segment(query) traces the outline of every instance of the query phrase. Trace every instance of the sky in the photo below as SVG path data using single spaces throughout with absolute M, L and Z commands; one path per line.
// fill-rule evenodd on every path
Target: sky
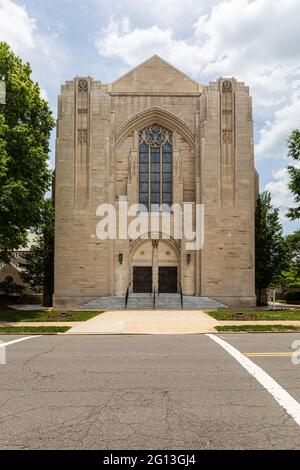
M 255 145 L 255 165 L 260 174 L 260 189 L 271 191 L 274 206 L 279 208 L 285 233 L 289 233 L 299 228 L 299 222 L 291 222 L 285 216 L 288 207 L 292 207 L 294 202 L 288 187 L 287 165 L 291 162 L 287 155 L 286 142 L 291 129 L 300 128 L 300 43 L 299 0 L 158 0 L 86 0 L 82 2 L 75 0 L 0 0 L 0 40 L 6 40 L 15 52 L 32 65 L 34 80 L 39 81 L 43 96 L 47 98 L 55 116 L 57 98 L 61 84 L 77 75 L 90 76 L 105 83 L 110 82 L 156 53 L 203 85 L 220 77 L 234 77 L 248 85 L 253 98 Z M 55 131 L 51 140 L 51 164 L 54 165 Z

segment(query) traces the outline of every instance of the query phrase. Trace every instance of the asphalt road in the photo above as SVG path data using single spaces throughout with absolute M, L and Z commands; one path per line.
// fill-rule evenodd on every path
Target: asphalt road
M 300 426 L 259 382 L 225 350 L 204 334 L 187 336 L 43 336 L 7 346 L 7 364 L 0 367 L 0 449 L 233 449 L 300 449 Z M 300 365 L 294 365 L 290 356 L 265 356 L 260 353 L 289 353 L 294 340 L 300 339 L 298 334 L 253 334 L 231 335 L 219 334 L 225 341 L 244 353 L 252 353 L 250 359 L 266 372 L 300 403 Z M 0 336 L 1 341 L 10 342 L 21 337 Z

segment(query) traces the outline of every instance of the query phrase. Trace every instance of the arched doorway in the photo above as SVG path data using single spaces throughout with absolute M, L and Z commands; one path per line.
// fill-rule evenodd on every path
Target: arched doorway
M 134 293 L 148 293 L 156 289 L 157 292 L 166 293 L 174 293 L 178 292 L 180 280 L 180 255 L 179 250 L 175 244 L 170 240 L 157 239 L 153 240 L 140 240 L 133 245 L 131 252 L 131 273 L 132 289 Z

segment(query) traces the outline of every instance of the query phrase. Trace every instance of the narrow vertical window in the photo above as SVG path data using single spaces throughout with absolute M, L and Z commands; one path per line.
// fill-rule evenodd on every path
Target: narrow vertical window
M 164 128 L 157 124 L 154 124 L 140 131 L 139 136 L 139 203 L 147 207 L 148 210 L 157 211 L 162 204 L 172 206 L 172 132 Z
M 161 203 L 161 169 L 160 171 L 161 165 L 161 156 L 160 147 L 151 148 L 151 186 L 150 190 L 151 196 L 151 210 L 158 210 Z
M 172 146 L 169 144 L 165 144 L 162 148 L 162 203 L 171 206 L 172 204 Z
M 140 145 L 139 154 L 139 203 L 145 206 L 149 211 L 149 146 L 144 143 Z

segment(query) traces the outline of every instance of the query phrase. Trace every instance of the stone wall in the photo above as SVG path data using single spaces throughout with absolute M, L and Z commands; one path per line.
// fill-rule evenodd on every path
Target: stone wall
M 220 79 L 205 86 L 200 85 L 159 58 L 155 56 L 112 84 L 103 84 L 90 78 L 76 78 L 63 86 L 59 100 L 57 129 L 56 180 L 55 305 L 78 305 L 95 297 L 118 294 L 123 296 L 132 277 L 132 259 L 131 246 L 129 240 L 103 241 L 96 238 L 96 226 L 100 219 L 96 215 L 97 207 L 104 202 L 118 205 L 119 196 L 125 197 L 130 204 L 138 202 L 138 130 L 155 122 L 173 131 L 173 202 L 192 202 L 205 204 L 205 244 L 202 252 L 192 253 L 188 263 L 184 243 L 180 243 L 180 280 L 186 295 L 203 295 L 219 299 L 228 304 L 254 304 L 254 198 L 255 189 L 252 123 L 252 105 L 248 88 L 234 79 Z M 119 263 L 119 254 L 123 254 L 123 264 Z

